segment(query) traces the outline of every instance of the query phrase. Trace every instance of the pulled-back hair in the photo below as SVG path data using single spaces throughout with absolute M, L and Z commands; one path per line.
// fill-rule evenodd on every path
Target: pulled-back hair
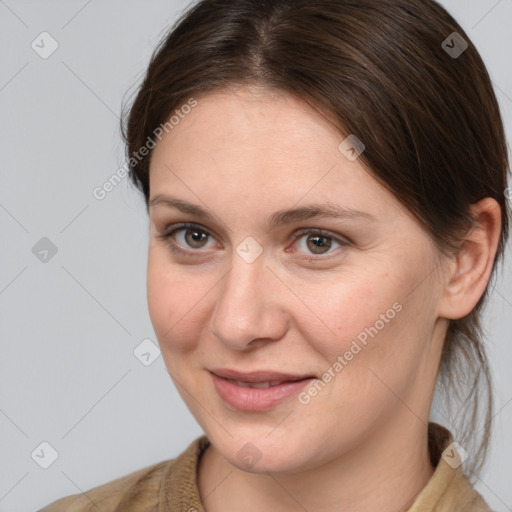
M 390 191 L 418 220 L 441 254 L 453 255 L 471 226 L 470 206 L 487 196 L 495 199 L 501 208 L 502 227 L 491 277 L 492 281 L 508 237 L 509 215 L 506 193 L 509 159 L 501 114 L 486 67 L 466 33 L 447 11 L 433 0 L 201 0 L 185 11 L 154 51 L 147 72 L 131 106 L 123 113 L 122 130 L 129 162 L 130 179 L 149 202 L 149 167 L 152 151 L 142 158 L 133 158 L 156 132 L 176 110 L 198 95 L 242 84 L 300 96 L 332 122 L 343 137 L 355 133 L 367 147 L 359 158 L 370 174 Z M 488 295 L 489 284 L 470 315 L 450 321 L 443 348 L 436 391 L 448 401 L 445 412 L 455 438 L 471 455 L 463 468 L 471 478 L 481 471 L 487 455 L 493 414 L 493 393 L 480 314 Z M 449 48 L 460 49 L 463 40 L 469 45 L 459 56 Z

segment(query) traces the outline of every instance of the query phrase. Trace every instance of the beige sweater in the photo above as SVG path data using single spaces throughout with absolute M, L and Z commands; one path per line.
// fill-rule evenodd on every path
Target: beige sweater
M 39 510 L 39 512 L 205 512 L 200 499 L 197 480 L 197 469 L 200 456 L 210 443 L 205 435 L 194 440 L 176 459 L 167 460 L 134 472 L 82 493 L 64 497 Z M 434 473 L 407 512 L 492 512 L 464 475 L 458 461 L 458 454 L 449 448 L 441 458 L 442 453 L 453 441 L 451 433 L 439 424 L 429 422 L 429 446 L 432 463 L 436 468 Z

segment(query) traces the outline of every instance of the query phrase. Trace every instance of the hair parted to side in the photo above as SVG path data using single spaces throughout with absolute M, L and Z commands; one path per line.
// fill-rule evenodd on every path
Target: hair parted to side
M 494 277 L 508 237 L 510 211 L 505 192 L 509 167 L 506 139 L 500 111 L 486 67 L 466 33 L 446 10 L 433 0 L 201 0 L 185 11 L 154 51 L 144 79 L 130 108 L 123 113 L 122 128 L 130 170 L 130 180 L 144 195 L 148 208 L 150 151 L 144 158 L 132 158 L 176 110 L 195 97 L 219 89 L 242 85 L 298 95 L 333 122 L 343 138 L 353 133 L 367 146 L 359 158 L 373 177 L 388 189 L 417 219 L 442 254 L 456 250 L 471 223 L 469 206 L 488 196 L 496 199 L 502 210 L 502 229 L 490 282 Z M 489 284 L 473 311 L 463 319 L 451 320 L 445 341 L 436 392 L 444 391 L 455 440 L 471 454 L 463 468 L 471 479 L 481 471 L 487 455 L 493 412 L 493 394 L 480 314 L 488 295 Z M 455 31 L 470 45 L 457 59 L 448 54 L 441 43 Z

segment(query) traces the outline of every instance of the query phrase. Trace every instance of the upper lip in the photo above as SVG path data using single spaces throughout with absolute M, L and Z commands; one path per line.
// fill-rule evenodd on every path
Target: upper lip
M 229 369 L 220 368 L 209 370 L 213 373 L 220 377 L 231 379 L 243 382 L 255 382 L 253 383 L 272 381 L 277 381 L 281 382 L 288 381 L 295 381 L 315 377 L 310 374 L 305 375 L 292 374 L 270 371 L 254 371 L 245 373 Z

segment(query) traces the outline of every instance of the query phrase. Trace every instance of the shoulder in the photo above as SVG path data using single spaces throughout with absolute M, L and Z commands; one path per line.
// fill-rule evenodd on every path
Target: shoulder
M 172 467 L 175 459 L 170 459 L 138 470 L 81 493 L 70 495 L 59 499 L 39 510 L 38 512 L 84 512 L 93 511 L 112 512 L 117 508 L 121 501 L 126 499 L 128 493 L 130 502 L 139 506 L 139 511 L 149 510 L 158 503 L 158 493 L 163 475 Z
M 200 500 L 197 485 L 197 470 L 198 462 L 203 452 L 209 444 L 208 438 L 203 434 L 191 442 L 183 452 L 173 459 L 165 460 L 130 473 L 89 490 L 61 498 L 44 507 L 36 512 L 99 512 L 152 512 L 156 510 L 174 510 L 183 503 L 192 502 L 196 504 L 196 509 L 200 511 Z
M 462 466 L 463 461 L 453 441 L 453 436 L 449 430 L 438 424 L 429 421 L 428 435 L 429 447 L 432 464 L 435 468 L 434 474 L 417 497 L 412 506 L 407 512 L 492 512 L 488 505 L 474 487 L 463 471 Z
M 475 489 L 468 479 L 461 471 L 457 470 L 452 478 L 447 473 L 454 470 L 444 467 L 430 483 L 419 496 L 413 506 L 408 512 L 492 512 L 489 506 L 482 497 Z M 439 490 L 438 492 L 433 490 L 436 485 Z M 442 461 L 439 465 L 445 465 Z

